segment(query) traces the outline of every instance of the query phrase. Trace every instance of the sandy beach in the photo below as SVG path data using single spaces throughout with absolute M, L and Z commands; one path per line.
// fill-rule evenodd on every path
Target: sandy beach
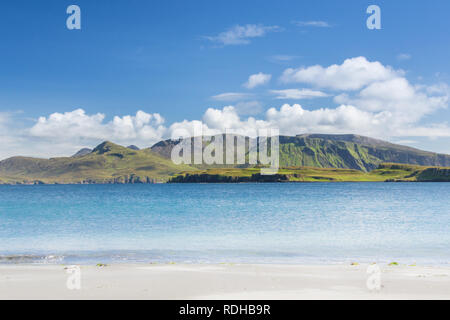
M 296 299 L 450 299 L 450 268 L 444 267 L 409 266 L 405 265 L 393 266 L 381 265 L 381 288 L 380 292 L 368 290 L 366 283 L 368 278 L 367 265 L 262 265 L 226 264 L 208 265 L 147 264 L 133 265 L 124 264 L 101 267 L 95 266 L 81 266 L 81 290 L 68 290 L 66 283 L 69 276 L 64 265 L 0 265 L 0 299 L 181 299 Z

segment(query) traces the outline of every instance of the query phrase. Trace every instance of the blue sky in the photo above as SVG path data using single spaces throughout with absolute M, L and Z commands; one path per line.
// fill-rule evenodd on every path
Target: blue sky
M 2 1 L 0 5 L 0 62 L 0 130 L 6 142 L 0 151 L 0 158 L 26 152 L 30 155 L 44 155 L 46 146 L 54 145 L 53 155 L 61 155 L 82 146 L 99 142 L 111 131 L 111 140 L 147 146 L 170 134 L 170 125 L 184 121 L 205 120 L 210 130 L 220 130 L 219 122 L 235 124 L 235 115 L 239 116 L 239 125 L 249 125 L 248 117 L 292 128 L 289 134 L 316 131 L 331 132 L 336 124 L 336 133 L 352 132 L 370 135 L 433 151 L 450 153 L 450 134 L 446 122 L 450 121 L 450 110 L 446 109 L 450 74 L 449 1 L 200 1 L 82 1 Z M 343 65 L 344 60 L 363 56 L 370 71 L 371 64 L 377 62 L 394 74 L 373 81 L 386 81 L 397 77 L 406 80 L 409 88 L 398 82 L 404 90 L 415 89 L 411 97 L 423 97 L 423 104 L 409 110 L 394 104 L 411 100 L 381 100 L 390 107 L 374 107 L 375 102 L 361 99 L 361 91 L 373 82 L 363 82 L 357 89 L 345 90 L 327 81 L 305 80 L 303 73 L 311 71 L 308 67 L 319 65 L 325 69 L 334 64 Z M 395 113 L 386 123 L 400 121 L 402 111 L 407 118 L 421 108 L 428 109 L 405 123 L 398 123 L 395 130 L 385 130 L 378 125 L 371 130 L 349 124 L 348 131 L 339 119 L 324 127 L 322 119 L 315 125 L 296 126 L 282 120 L 281 108 L 282 104 L 301 105 L 302 110 L 314 111 L 325 108 L 336 118 L 334 110 L 341 105 L 350 105 L 376 119 Z M 125 116 L 130 115 L 135 125 L 138 110 L 150 115 L 159 114 L 166 120 L 143 118 L 154 131 L 146 136 L 140 128 L 125 132 L 111 124 L 115 116 L 125 121 Z M 366 9 L 371 3 L 381 7 L 382 30 L 369 30 L 366 26 Z M 71 3 L 81 7 L 82 30 L 66 29 L 66 9 Z M 279 99 L 281 90 L 306 90 L 323 93 L 326 97 Z M 252 88 L 244 86 L 250 75 L 270 75 L 270 80 Z M 281 77 L 287 68 L 301 69 L 300 81 Z M 256 32 L 258 36 L 242 37 L 223 43 L 224 35 L 236 36 L 239 28 L 244 33 Z M 228 93 L 239 93 L 227 101 L 213 97 Z M 50 114 L 62 114 L 63 122 L 50 121 Z M 71 113 L 78 109 L 85 111 L 77 121 Z M 278 113 L 270 118 L 265 112 L 274 107 Z M 284 109 L 300 117 L 301 109 Z M 435 96 L 442 98 L 435 106 L 431 99 Z M 208 107 L 221 112 L 205 114 Z M 91 118 L 100 113 L 105 116 L 100 120 Z M 353 110 L 341 111 L 344 118 Z M 335 99 L 343 94 L 350 95 L 345 99 Z M 82 126 L 93 119 L 89 129 Z M 223 111 L 225 106 L 233 106 L 233 110 Z M 39 117 L 45 117 L 45 122 L 38 123 Z M 312 120 L 318 114 L 310 114 Z

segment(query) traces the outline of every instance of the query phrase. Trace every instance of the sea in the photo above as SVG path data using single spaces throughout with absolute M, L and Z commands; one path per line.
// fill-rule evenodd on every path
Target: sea
M 73 185 L 0 186 L 0 264 L 66 264 L 131 263 L 250 263 L 273 264 L 345 264 L 353 262 L 364 263 L 396 263 L 431 265 L 450 265 L 450 183 L 384 183 L 362 182 L 358 183 L 254 183 L 232 184 L 175 184 Z

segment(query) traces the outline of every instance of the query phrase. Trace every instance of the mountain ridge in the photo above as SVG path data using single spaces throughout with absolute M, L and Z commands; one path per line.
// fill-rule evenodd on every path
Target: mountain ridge
M 309 166 L 323 168 L 342 168 L 355 169 L 365 171 L 370 171 L 376 169 L 379 164 L 386 162 L 401 163 L 428 166 L 441 166 L 445 167 L 450 166 L 450 155 L 440 154 L 426 151 L 364 136 L 349 134 L 336 135 L 328 134 L 302 134 L 294 136 L 279 136 L 280 150 L 280 166 Z M 173 147 L 182 141 L 179 139 L 175 140 L 167 139 L 159 142 L 153 145 L 150 149 L 164 157 L 169 158 Z
M 216 168 L 257 169 L 261 164 L 253 165 L 175 165 L 170 159 L 172 148 L 183 140 L 169 140 L 159 141 L 151 147 L 139 150 L 118 145 L 108 141 L 104 141 L 93 149 L 86 148 L 86 154 L 69 157 L 59 157 L 47 159 L 17 156 L 0 161 L 0 184 L 14 183 L 30 184 L 37 183 L 145 183 L 164 182 L 183 172 L 193 173 Z M 295 136 L 280 136 L 280 169 L 308 167 L 322 169 L 328 169 L 357 170 L 363 172 L 370 172 L 378 168 L 384 163 L 395 163 L 433 167 L 450 167 L 450 155 L 438 154 L 367 137 L 355 135 L 338 135 L 304 134 Z M 426 172 L 436 172 L 438 176 L 443 173 L 434 169 Z
M 46 159 L 27 157 L 13 157 L 0 161 L 0 180 L 4 183 L 21 183 L 26 184 L 55 183 L 150 183 L 164 181 L 170 176 L 183 170 L 196 170 L 186 165 L 177 165 L 148 149 L 144 150 L 134 150 L 106 141 L 97 146 L 88 154 L 78 157 L 61 157 Z

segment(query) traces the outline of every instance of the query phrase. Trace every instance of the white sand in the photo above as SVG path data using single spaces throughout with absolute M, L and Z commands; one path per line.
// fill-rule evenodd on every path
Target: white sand
M 66 286 L 68 275 L 62 265 L 0 265 L 0 299 L 450 299 L 450 268 L 414 266 L 380 266 L 382 270 L 381 279 L 382 287 L 380 292 L 371 292 L 367 289 L 366 282 L 368 275 L 366 271 L 367 265 L 350 266 L 346 265 L 324 265 L 320 266 L 298 265 L 234 265 L 230 264 L 212 265 L 114 265 L 101 268 L 93 266 L 81 266 L 81 290 L 68 290 Z

